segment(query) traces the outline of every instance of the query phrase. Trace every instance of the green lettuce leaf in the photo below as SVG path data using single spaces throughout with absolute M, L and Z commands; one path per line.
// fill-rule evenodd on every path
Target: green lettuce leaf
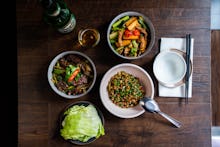
M 98 138 L 106 133 L 105 132 L 105 131 L 100 118 L 95 107 L 92 105 L 85 106 L 81 105 L 74 105 L 66 111 L 65 110 L 64 115 L 66 115 L 62 123 L 62 128 L 60 131 L 61 136 L 66 140 L 69 139 L 78 140 L 82 142 L 86 142 L 87 141 L 91 138 L 93 137 Z

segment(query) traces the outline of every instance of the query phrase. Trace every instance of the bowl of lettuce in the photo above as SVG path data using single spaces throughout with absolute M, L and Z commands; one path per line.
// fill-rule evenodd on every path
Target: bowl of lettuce
M 99 108 L 90 102 L 86 101 L 78 101 L 67 106 L 62 112 L 60 118 L 60 130 L 59 132 L 61 137 L 65 140 L 78 145 L 85 145 L 91 143 L 102 136 L 105 135 L 104 122 L 104 118 L 102 112 L 98 109 Z

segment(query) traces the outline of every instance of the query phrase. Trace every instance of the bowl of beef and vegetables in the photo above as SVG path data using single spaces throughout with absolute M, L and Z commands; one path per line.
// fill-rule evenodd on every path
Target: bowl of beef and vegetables
M 57 94 L 65 98 L 72 99 L 81 97 L 85 95 L 91 90 L 95 83 L 96 79 L 96 68 L 93 62 L 88 56 L 83 53 L 76 51 L 66 51 L 57 55 L 51 62 L 48 69 L 48 80 L 51 87 Z
M 108 28 L 107 33 L 107 38 L 108 44 L 112 51 L 118 56 L 125 59 L 138 59 L 144 56 L 150 52 L 154 44 L 155 36 L 155 30 L 153 25 L 150 19 L 144 15 L 138 12 L 130 11 L 126 12 L 124 12 L 115 17 L 111 22 Z

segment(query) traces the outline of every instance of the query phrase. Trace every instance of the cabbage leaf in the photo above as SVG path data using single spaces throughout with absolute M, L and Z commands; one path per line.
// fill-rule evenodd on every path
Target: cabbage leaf
M 95 107 L 91 104 L 87 106 L 79 105 L 75 105 L 71 107 L 64 112 L 65 117 L 63 121 L 62 122 L 62 127 L 60 131 L 61 136 L 66 140 L 70 139 L 74 140 L 78 140 L 82 142 L 86 142 L 91 138 L 96 137 L 94 138 L 98 138 L 101 136 L 105 134 L 104 126 L 103 125 Z

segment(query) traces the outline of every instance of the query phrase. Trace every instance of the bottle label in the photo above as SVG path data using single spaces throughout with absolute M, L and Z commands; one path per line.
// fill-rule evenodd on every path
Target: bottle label
M 59 32 L 63 33 L 67 33 L 71 32 L 74 28 L 76 24 L 76 22 L 75 18 L 73 14 L 71 14 L 71 16 L 67 24 L 63 27 L 58 29 Z

